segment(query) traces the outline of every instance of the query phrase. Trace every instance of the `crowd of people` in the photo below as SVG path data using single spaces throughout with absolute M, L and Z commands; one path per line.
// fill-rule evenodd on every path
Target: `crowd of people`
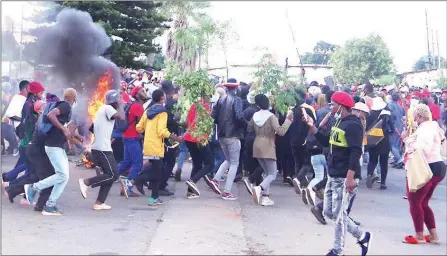
M 186 181 L 187 186 L 186 197 L 190 199 L 200 198 L 201 192 L 197 184 L 202 178 L 213 192 L 224 200 L 238 200 L 232 192 L 234 182 L 242 181 L 256 204 L 267 206 L 275 205 L 271 197 L 272 184 L 278 173 L 282 173 L 283 183 L 293 188 L 305 204 L 311 206 L 311 212 L 320 223 L 326 224 L 326 218 L 335 221 L 335 236 L 333 246 L 327 255 L 341 255 L 344 246 L 346 230 L 357 239 L 362 255 L 367 255 L 372 236 L 370 232 L 361 230 L 358 222 L 349 217 L 362 173 L 362 164 L 367 166 L 366 187 L 371 188 L 378 182 L 382 191 L 387 189 L 386 182 L 389 164 L 396 168 L 407 168 L 406 163 L 413 153 L 421 151 L 433 177 L 415 192 L 408 191 L 407 195 L 416 235 L 405 236 L 404 241 L 411 244 L 439 243 L 434 217 L 428 203 L 435 189 L 446 173 L 445 156 L 440 152 L 446 136 L 444 130 L 447 125 L 447 91 L 443 91 L 441 101 L 428 90 L 412 90 L 405 86 L 388 91 L 376 91 L 371 84 L 333 90 L 328 86 L 312 82 L 307 87 L 307 91 L 296 89 L 299 100 L 286 114 L 276 111 L 268 96 L 250 91 L 250 85 L 231 78 L 217 85 L 215 95 L 202 94 L 201 99 L 190 107 L 185 123 L 181 123 L 175 108 L 179 89 L 169 80 L 130 87 L 126 80 L 127 74 L 123 74 L 122 89 L 108 91 L 105 96 L 105 104 L 96 112 L 89 130 L 94 136 L 90 152 L 98 175 L 78 181 L 82 197 L 87 199 L 89 187 L 100 187 L 93 210 L 111 210 L 111 206 L 105 203 L 115 180 L 121 184 L 121 196 L 128 198 L 144 195 L 147 189 L 151 190 L 147 205 L 155 207 L 164 203 L 160 197 L 174 195 L 167 187 L 170 176 L 180 182 L 184 162 L 189 151 L 192 162 L 191 174 Z M 35 204 L 34 209 L 45 215 L 63 215 L 56 203 L 69 179 L 69 164 L 65 148 L 67 143 L 82 142 L 86 137 L 80 136 L 70 122 L 73 108 L 77 101 L 77 92 L 72 88 L 65 89 L 61 101 L 56 95 L 48 94 L 43 102 L 44 87 L 38 82 L 21 81 L 19 85 L 20 93 L 13 96 L 3 116 L 2 139 L 8 141 L 10 152 L 18 151 L 20 156 L 14 169 L 2 174 L 3 186 L 7 198 L 13 203 L 15 198 L 24 193 L 23 203 Z M 198 108 L 204 109 L 214 120 L 213 134 L 192 134 L 198 121 Z M 428 237 L 423 234 L 424 222 L 429 230 Z M 389 163 L 391 153 L 394 162 Z

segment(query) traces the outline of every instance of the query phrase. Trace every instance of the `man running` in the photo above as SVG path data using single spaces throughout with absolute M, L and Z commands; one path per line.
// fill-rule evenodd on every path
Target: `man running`
M 32 204 L 37 193 L 47 188 L 54 186 L 50 196 L 46 204 L 43 208 L 42 215 L 63 215 L 56 205 L 56 201 L 62 194 L 69 179 L 69 162 L 64 147 L 67 140 L 72 138 L 72 134 L 65 125 L 70 121 L 71 115 L 71 107 L 77 100 L 77 94 L 76 90 L 72 88 L 69 88 L 64 91 L 64 101 L 59 102 L 57 106 L 48 113 L 47 117 L 53 126 L 48 133 L 45 143 L 45 151 L 49 159 L 55 170 L 55 174 L 36 183 L 27 185 L 24 186 L 25 194 L 29 203 Z
M 351 114 L 351 108 L 354 107 L 354 102 L 351 96 L 344 92 L 337 92 L 333 94 L 331 101 L 332 103 L 331 111 L 336 121 L 332 128 L 329 136 L 318 132 L 310 118 L 305 119 L 311 131 L 323 145 L 329 145 L 330 149 L 328 160 L 328 181 L 325 189 L 324 204 L 324 214 L 329 218 L 335 221 L 335 236 L 333 247 L 327 255 L 330 256 L 341 255 L 343 250 L 346 230 L 350 233 L 357 239 L 362 251 L 360 255 L 364 256 L 368 253 L 371 236 L 370 232 L 362 232 L 359 227 L 348 215 L 348 209 L 351 208 L 357 191 L 358 181 L 361 177 L 360 157 L 362 153 L 363 130 L 361 121 L 358 117 Z
M 105 201 L 114 182 L 114 181 L 118 179 L 117 165 L 112 150 L 111 141 L 112 133 L 116 119 L 124 120 L 124 113 L 122 100 L 120 94 L 115 90 L 110 90 L 105 94 L 106 103 L 96 112 L 93 127 L 94 141 L 91 148 L 92 158 L 95 165 L 101 167 L 104 173 L 88 179 L 79 179 L 79 183 L 82 197 L 85 199 L 87 198 L 87 191 L 89 186 L 93 187 L 100 187 L 97 199 L 93 206 L 93 210 L 110 210 L 111 206 L 105 204 Z

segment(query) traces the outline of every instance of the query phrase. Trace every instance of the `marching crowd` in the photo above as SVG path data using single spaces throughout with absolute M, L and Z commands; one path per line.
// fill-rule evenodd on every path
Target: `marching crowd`
M 371 189 L 376 182 L 382 191 L 387 189 L 386 182 L 391 152 L 393 158 L 392 167 L 406 169 L 408 174 L 407 196 L 416 234 L 407 236 L 403 240 L 409 244 L 439 243 L 433 212 L 428 204 L 433 192 L 446 173 L 445 158 L 445 133 L 443 129 L 447 121 L 447 91 L 443 91 L 441 99 L 427 90 L 411 90 L 406 86 L 388 91 L 375 91 L 371 84 L 333 90 L 328 86 L 312 82 L 305 91 L 297 89 L 299 102 L 286 113 L 276 112 L 268 96 L 250 91 L 251 86 L 232 78 L 216 86 L 216 94 L 210 95 L 202 94 L 200 101 L 189 108 L 185 124 L 181 122 L 174 110 L 179 92 L 170 80 L 152 84 L 149 90 L 142 85 L 128 89 L 124 80 L 122 90 L 109 90 L 105 96 L 105 103 L 96 113 L 89 130 L 94 136 L 90 151 L 98 175 L 78 180 L 82 198 L 87 198 L 89 187 L 100 187 L 93 210 L 111 210 L 105 202 L 115 180 L 121 184 L 121 195 L 127 198 L 136 197 L 151 189 L 147 204 L 152 207 L 164 204 L 160 197 L 174 195 L 168 188 L 168 181 L 171 176 L 180 182 L 183 165 L 188 153 L 192 160 L 191 174 L 187 182 L 186 198 L 191 199 L 199 198 L 201 194 L 197 184 L 202 178 L 213 192 L 225 200 L 238 200 L 232 192 L 234 182 L 242 181 L 255 202 L 264 206 L 274 205 L 271 195 L 271 184 L 276 178 L 278 172 L 282 174 L 284 184 L 293 188 L 305 204 L 311 205 L 311 213 L 324 225 L 329 218 L 335 222 L 335 237 L 329 255 L 340 255 L 344 246 L 346 230 L 358 240 L 362 256 L 367 254 L 372 236 L 370 232 L 361 230 L 358 223 L 349 216 L 355 198 L 363 164 L 367 165 L 366 186 Z M 35 204 L 34 209 L 45 215 L 63 215 L 56 203 L 69 179 L 69 164 L 65 148 L 67 143 L 81 142 L 90 136 L 79 136 L 78 128 L 70 120 L 78 95 L 73 88 L 65 89 L 61 101 L 56 95 L 48 94 L 43 102 L 44 87 L 38 82 L 21 81 L 19 85 L 20 93 L 13 96 L 3 115 L 2 140 L 8 140 L 10 153 L 17 149 L 20 156 L 14 169 L 2 174 L 4 193 L 12 204 L 17 196 L 24 194 L 23 203 Z M 213 134 L 193 135 L 191 131 L 197 125 L 198 107 L 205 109 L 214 120 Z M 415 169 L 408 166 L 419 152 L 424 161 L 418 161 L 432 174 L 415 189 L 410 174 Z M 424 222 L 430 234 L 424 236 Z M 200 143 L 204 137 L 209 143 Z

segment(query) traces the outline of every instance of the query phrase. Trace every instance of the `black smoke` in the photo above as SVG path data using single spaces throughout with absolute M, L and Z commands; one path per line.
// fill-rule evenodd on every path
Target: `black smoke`
M 118 89 L 120 84 L 120 75 L 118 67 L 112 62 L 102 57 L 101 57 L 112 44 L 111 40 L 102 26 L 93 22 L 92 18 L 89 13 L 77 10 L 67 8 L 62 10 L 56 17 L 56 23 L 53 25 L 41 30 L 41 34 L 37 36 L 36 42 L 39 56 L 38 63 L 52 66 L 50 73 L 58 80 L 61 87 L 65 88 L 72 87 L 76 89 L 80 95 L 90 98 L 96 89 L 98 80 L 106 72 L 111 73 L 111 89 Z

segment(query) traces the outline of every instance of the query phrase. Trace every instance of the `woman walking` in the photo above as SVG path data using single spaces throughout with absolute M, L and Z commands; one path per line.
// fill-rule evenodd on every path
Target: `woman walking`
M 410 213 L 412 217 L 415 230 L 415 236 L 408 235 L 404 239 L 404 243 L 415 244 L 419 244 L 428 242 L 434 244 L 439 244 L 440 241 L 436 229 L 435 218 L 432 210 L 428 204 L 437 186 L 444 178 L 446 174 L 446 167 L 441 154 L 441 144 L 446 139 L 443 132 L 436 121 L 431 121 L 431 113 L 429 107 L 424 104 L 418 104 L 414 109 L 413 113 L 414 121 L 418 126 L 414 133 L 410 137 L 406 131 L 402 135 L 406 148 L 406 154 L 410 154 L 419 149 L 425 158 L 433 174 L 432 178 L 422 187 L 415 192 L 409 192 L 407 182 L 407 195 L 410 206 Z M 430 234 L 424 237 L 424 222 Z
M 253 147 L 253 157 L 256 158 L 267 176 L 259 186 L 255 186 L 252 188 L 253 198 L 255 202 L 264 206 L 269 206 L 275 204 L 269 197 L 269 189 L 271 182 L 275 180 L 277 171 L 276 155 L 275 148 L 275 135 L 277 134 L 281 136 L 285 135 L 293 120 L 293 113 L 288 113 L 283 125 L 281 127 L 275 115 L 269 111 L 269 99 L 264 94 L 260 94 L 255 97 L 255 103 L 261 109 L 253 115 L 253 117 L 249 123 L 247 128 L 248 132 L 254 131 L 256 135 Z

